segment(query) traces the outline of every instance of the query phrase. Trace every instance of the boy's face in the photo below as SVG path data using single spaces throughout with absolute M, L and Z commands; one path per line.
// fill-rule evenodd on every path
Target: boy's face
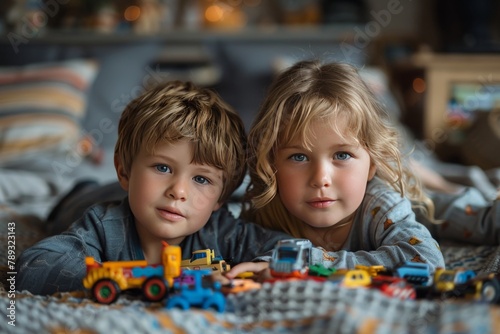
M 327 123 L 313 122 L 310 131 L 315 135 L 315 139 L 308 150 L 300 140 L 295 140 L 285 147 L 278 149 L 275 163 L 278 188 L 278 195 L 286 209 L 297 218 L 312 227 L 321 228 L 329 227 L 345 221 L 360 205 L 365 194 L 367 183 L 375 174 L 375 168 L 371 163 L 369 153 L 348 135 L 340 136 Z
M 130 207 L 135 217 L 137 229 L 142 242 L 159 242 L 163 240 L 171 244 L 179 244 L 185 237 L 198 231 L 206 224 L 212 212 L 220 207 L 218 201 L 223 188 L 223 172 L 212 166 L 196 164 L 192 163 L 193 152 L 192 145 L 186 141 L 180 141 L 172 144 L 164 143 L 157 146 L 152 154 L 148 154 L 143 148 L 133 161 L 130 174 L 127 175 L 118 161 L 116 166 L 120 183 L 123 188 L 128 191 Z

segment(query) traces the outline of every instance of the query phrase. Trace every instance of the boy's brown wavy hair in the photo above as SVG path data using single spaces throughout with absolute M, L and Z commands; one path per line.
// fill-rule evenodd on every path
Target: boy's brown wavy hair
M 193 145 L 194 150 L 193 163 L 213 166 L 223 171 L 224 179 L 224 186 L 219 202 L 224 202 L 241 183 L 246 171 L 245 159 L 246 137 L 244 126 L 240 117 L 220 96 L 210 89 L 198 87 L 190 82 L 173 81 L 161 84 L 131 101 L 124 110 L 119 123 L 118 138 L 115 148 L 115 158 L 120 159 L 127 174 L 130 173 L 133 160 L 142 147 L 152 154 L 158 143 L 174 143 L 181 140 L 189 140 Z

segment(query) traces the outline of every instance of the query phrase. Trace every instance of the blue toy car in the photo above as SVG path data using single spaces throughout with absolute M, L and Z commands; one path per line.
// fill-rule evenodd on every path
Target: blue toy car
M 394 270 L 394 276 L 400 277 L 406 279 L 407 281 L 415 286 L 429 286 L 433 283 L 432 275 L 429 264 L 424 263 L 407 261 L 398 266 Z
M 177 285 L 180 286 L 179 292 L 168 299 L 166 303 L 166 308 L 169 309 L 176 307 L 186 310 L 192 306 L 204 309 L 214 309 L 221 313 L 225 310 L 226 300 L 224 295 L 220 290 L 221 285 L 217 282 L 213 283 L 212 287 L 207 288 L 203 286 L 201 277 L 212 274 L 212 269 L 202 269 L 200 270 L 183 270 L 183 275 L 192 277 L 195 284 L 189 284 L 181 283 Z

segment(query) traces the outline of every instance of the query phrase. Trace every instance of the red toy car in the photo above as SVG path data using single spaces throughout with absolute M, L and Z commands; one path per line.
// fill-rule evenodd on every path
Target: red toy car
M 416 299 L 417 294 L 415 288 L 404 279 L 397 277 L 380 275 L 378 276 L 372 277 L 372 282 L 370 287 L 378 289 L 386 295 L 394 298 L 398 298 L 402 300 L 411 299 Z

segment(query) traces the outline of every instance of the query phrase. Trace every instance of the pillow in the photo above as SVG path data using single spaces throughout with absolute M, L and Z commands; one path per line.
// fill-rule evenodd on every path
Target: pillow
M 86 112 L 87 102 L 87 91 L 96 76 L 98 68 L 96 61 L 80 59 L 54 63 L 33 64 L 24 66 L 0 68 L 0 166 L 15 166 L 22 162 L 32 161 L 39 157 L 58 156 L 74 148 L 80 137 L 80 126 Z

